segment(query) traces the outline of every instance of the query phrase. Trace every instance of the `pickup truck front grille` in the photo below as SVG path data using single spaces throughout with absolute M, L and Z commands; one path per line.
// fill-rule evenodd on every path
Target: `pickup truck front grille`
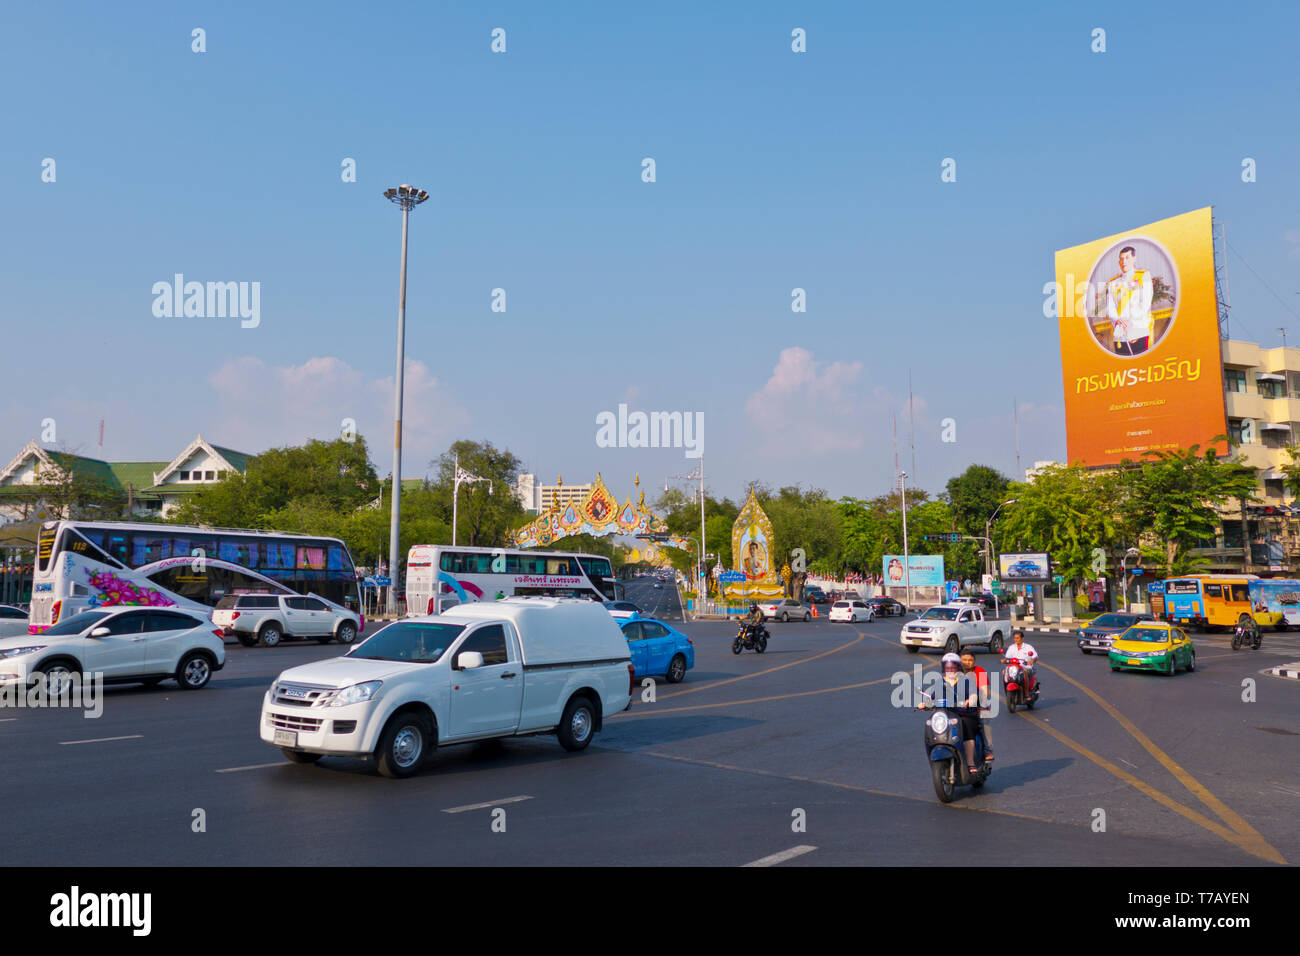
M 274 687 L 273 701 L 276 705 L 281 706 L 310 708 L 319 704 L 336 694 L 336 689 L 311 685 L 287 683 L 279 683 Z
M 314 732 L 318 731 L 322 723 L 321 719 L 301 717 L 296 715 L 284 715 L 272 713 L 271 718 L 272 725 L 275 729 L 304 732 Z

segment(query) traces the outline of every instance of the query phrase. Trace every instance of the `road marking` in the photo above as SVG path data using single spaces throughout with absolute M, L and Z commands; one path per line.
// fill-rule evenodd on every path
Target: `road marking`
M 859 635 L 856 639 L 838 647 L 817 654 L 809 657 L 779 665 L 753 673 L 739 676 L 662 696 L 660 699 L 666 700 L 701 691 L 715 688 L 739 681 L 749 679 L 813 661 L 847 649 L 863 641 L 863 635 Z
M 102 738 L 67 741 L 61 741 L 58 745 L 73 745 L 115 741 L 133 739 L 138 739 L 144 737 L 140 733 L 134 735 L 130 735 Z
M 1114 706 L 1087 687 L 1050 665 L 1044 664 L 1048 669 L 1084 692 L 1108 713 L 1146 750 L 1154 757 L 1207 807 L 1223 820 L 1244 842 L 1239 844 L 1254 855 L 1278 863 L 1287 863 L 1280 852 L 1275 848 L 1243 818 L 1225 804 L 1155 744 Z
M 817 850 L 815 846 L 800 845 L 745 864 L 742 867 L 769 867 Z
M 287 761 L 277 761 L 277 762 L 220 769 L 216 770 L 217 773 L 227 773 L 251 770 L 280 766 L 287 766 Z
M 0 719 L 0 722 L 10 722 L 18 720 L 18 718 L 3 718 L 5 719 Z
M 452 814 L 476 810 L 492 808 L 505 804 L 516 803 L 534 798 L 529 795 L 520 795 L 497 800 L 445 809 L 441 812 Z

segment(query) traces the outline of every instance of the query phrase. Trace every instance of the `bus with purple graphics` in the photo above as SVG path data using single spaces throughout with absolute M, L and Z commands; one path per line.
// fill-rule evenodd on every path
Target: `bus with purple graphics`
M 240 594 L 311 594 L 360 613 L 360 591 L 355 568 L 347 547 L 338 539 L 268 531 L 196 527 L 157 523 L 61 520 L 44 522 L 38 533 L 28 631 L 35 633 L 90 608 L 130 605 L 189 608 L 209 613 L 224 596 Z

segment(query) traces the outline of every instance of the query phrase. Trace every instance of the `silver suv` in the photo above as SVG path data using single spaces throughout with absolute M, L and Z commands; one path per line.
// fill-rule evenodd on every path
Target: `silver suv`
M 317 596 L 250 594 L 242 594 L 223 597 L 212 614 L 212 620 L 228 636 L 235 636 L 243 646 L 250 647 L 260 643 L 268 647 L 276 646 L 285 638 L 315 639 L 325 644 L 335 640 L 344 645 L 354 642 L 361 628 L 359 614 Z

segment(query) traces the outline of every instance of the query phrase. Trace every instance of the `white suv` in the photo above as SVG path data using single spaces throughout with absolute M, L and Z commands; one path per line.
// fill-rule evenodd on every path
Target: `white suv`
M 353 643 L 361 629 L 359 614 L 314 595 L 308 596 L 277 594 L 240 594 L 223 597 L 213 613 L 213 621 L 228 636 L 234 636 L 247 648 L 260 643 L 268 647 L 277 646 L 284 638 L 305 638 L 327 643 L 335 640 L 346 645 Z
M 225 665 L 225 645 L 214 625 L 200 612 L 171 608 L 145 608 L 130 606 L 87 610 L 61 621 L 42 632 L 0 640 L 0 684 L 29 684 L 37 674 L 43 675 L 47 692 L 56 696 L 75 674 L 101 675 L 105 683 L 143 683 L 150 687 L 168 678 L 175 679 L 182 689 L 200 689 L 208 683 L 212 673 Z

